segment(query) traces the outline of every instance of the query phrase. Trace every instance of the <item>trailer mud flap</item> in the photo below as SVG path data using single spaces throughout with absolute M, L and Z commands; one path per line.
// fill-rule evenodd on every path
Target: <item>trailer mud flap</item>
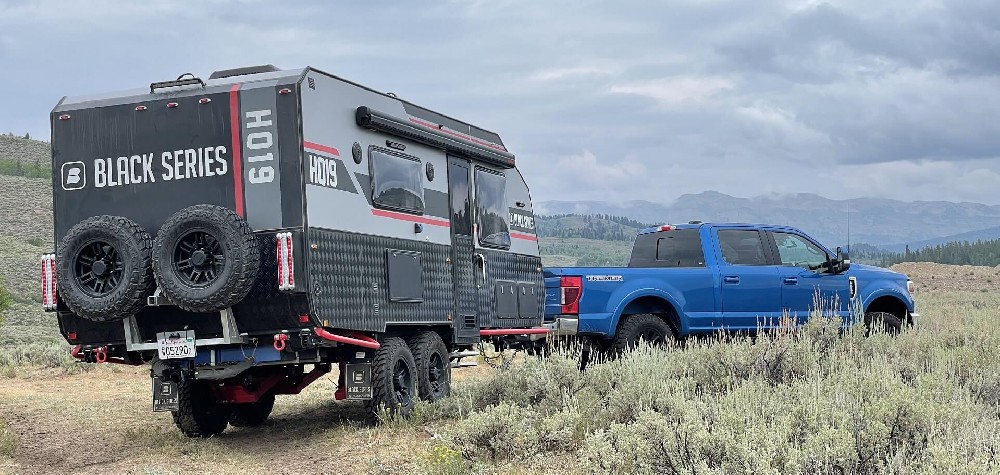
M 172 381 L 162 381 L 159 376 L 154 375 L 152 378 L 152 392 L 153 396 L 152 407 L 153 412 L 159 412 L 178 411 L 179 407 L 178 386 L 176 382 Z
M 345 374 L 346 400 L 369 400 L 373 398 L 372 379 L 372 366 L 368 363 L 354 363 L 345 365 Z

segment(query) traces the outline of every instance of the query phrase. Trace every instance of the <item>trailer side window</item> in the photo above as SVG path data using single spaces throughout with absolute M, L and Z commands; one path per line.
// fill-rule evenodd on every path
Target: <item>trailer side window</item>
M 506 179 L 504 175 L 487 169 L 476 167 L 475 192 L 476 221 L 480 245 L 505 249 L 510 247 L 510 236 L 507 221 Z
M 423 188 L 420 161 L 415 158 L 389 154 L 378 150 L 371 150 L 370 159 L 372 171 L 372 200 L 378 206 L 423 214 L 424 208 Z

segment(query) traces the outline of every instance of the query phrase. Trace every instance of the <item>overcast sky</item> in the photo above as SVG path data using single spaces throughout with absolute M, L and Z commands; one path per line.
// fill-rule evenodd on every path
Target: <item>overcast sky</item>
M 516 157 L 536 200 L 648 200 L 668 203 L 681 194 L 715 190 L 741 197 L 811 191 L 832 198 L 875 196 L 907 200 L 943 200 L 1000 204 L 1000 6 L 996 0 L 832 0 L 828 1 L 730 0 L 620 1 L 478 0 L 441 2 L 320 1 L 0 1 L 0 130 L 48 137 L 48 112 L 61 97 L 137 88 L 190 71 L 206 78 L 215 69 L 271 63 L 283 68 L 313 66 L 498 132 Z

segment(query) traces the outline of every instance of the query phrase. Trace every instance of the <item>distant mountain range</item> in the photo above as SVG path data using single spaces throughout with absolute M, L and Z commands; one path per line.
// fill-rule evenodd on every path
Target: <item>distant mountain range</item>
M 656 223 L 682 223 L 690 221 L 763 223 L 788 225 L 800 228 L 830 247 L 852 242 L 872 244 L 888 250 L 902 250 L 908 243 L 911 248 L 957 240 L 1000 239 L 1000 206 L 962 202 L 925 201 L 905 202 L 891 199 L 865 198 L 834 200 L 810 193 L 739 198 L 711 190 L 702 193 L 681 195 L 675 202 L 661 204 L 641 200 L 621 202 L 579 201 L 547 201 L 534 204 L 536 214 L 605 214 L 627 217 L 641 222 Z

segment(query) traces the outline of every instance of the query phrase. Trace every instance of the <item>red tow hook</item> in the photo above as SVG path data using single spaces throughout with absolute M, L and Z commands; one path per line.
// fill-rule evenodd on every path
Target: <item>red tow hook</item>
M 276 351 L 283 351 L 286 347 L 286 342 L 290 336 L 287 334 L 282 334 L 274 334 L 274 341 L 273 346 Z
M 107 347 L 99 347 L 92 350 L 94 351 L 95 359 L 98 363 L 106 363 L 108 360 Z
M 72 348 L 71 352 L 71 356 L 77 359 L 83 360 L 86 358 L 85 357 L 82 352 L 82 348 L 81 345 L 76 345 Z

